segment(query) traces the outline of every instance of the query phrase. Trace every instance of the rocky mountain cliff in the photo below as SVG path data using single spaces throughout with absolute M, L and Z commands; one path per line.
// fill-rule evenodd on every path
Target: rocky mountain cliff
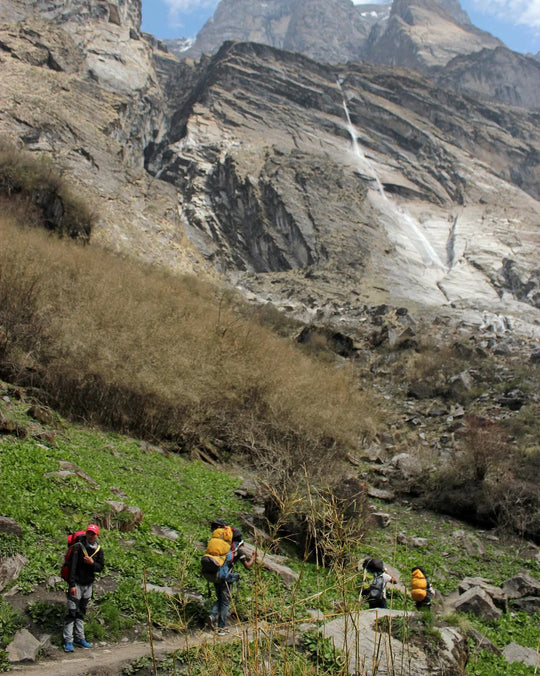
M 360 59 L 420 69 L 436 65 L 443 65 L 456 55 L 499 46 L 501 41 L 473 26 L 457 0 L 397 0 L 384 4 L 368 4 L 354 5 L 351 0 L 271 0 L 262 4 L 251 0 L 221 0 L 214 15 L 200 31 L 188 55 L 197 58 L 203 53 L 215 53 L 225 40 L 235 40 L 259 42 L 283 49 L 303 53 L 318 61 L 337 63 Z
M 249 0 L 221 0 L 214 15 L 200 31 L 193 45 L 188 50 L 184 40 L 170 41 L 171 50 L 181 57 L 199 58 L 202 53 L 214 54 L 225 40 L 253 41 L 304 54 L 318 61 L 333 63 L 361 60 L 413 69 L 426 74 L 433 74 L 438 84 L 460 91 L 465 91 L 514 105 L 538 109 L 539 74 L 532 57 L 526 57 L 507 50 L 499 40 L 475 27 L 457 0 L 398 0 L 382 5 L 354 4 L 349 0 L 276 0 L 260 3 Z
M 361 321 L 364 304 L 404 305 L 417 312 L 443 314 L 478 324 L 499 313 L 509 317 L 502 324 L 534 335 L 540 325 L 540 283 L 538 266 L 540 135 L 537 113 L 449 92 L 421 75 L 383 65 L 320 63 L 299 54 L 253 43 L 226 43 L 215 56 L 195 63 L 181 61 L 139 33 L 140 3 L 110 3 L 104 14 L 102 3 L 79 2 L 87 11 L 85 22 L 78 22 L 75 0 L 56 14 L 46 3 L 11 1 L 0 9 L 0 63 L 3 87 L 0 96 L 0 135 L 53 157 L 96 206 L 100 221 L 92 236 L 95 243 L 178 270 L 196 270 L 221 276 L 261 301 L 270 300 L 308 320 L 315 318 L 352 326 Z

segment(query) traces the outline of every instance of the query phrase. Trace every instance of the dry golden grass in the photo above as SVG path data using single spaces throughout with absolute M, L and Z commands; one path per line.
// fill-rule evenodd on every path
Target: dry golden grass
M 50 401 L 67 413 L 141 435 L 171 440 L 186 449 L 209 442 L 227 451 L 249 453 L 255 462 L 288 477 L 305 464 L 324 475 L 359 438 L 373 433 L 374 407 L 357 391 L 348 370 L 319 362 L 301 352 L 297 346 L 235 311 L 239 300 L 220 289 L 193 278 L 178 278 L 113 256 L 100 249 L 58 240 L 39 230 L 23 229 L 0 219 L 0 357 L 2 370 L 24 383 L 34 383 L 49 393 Z

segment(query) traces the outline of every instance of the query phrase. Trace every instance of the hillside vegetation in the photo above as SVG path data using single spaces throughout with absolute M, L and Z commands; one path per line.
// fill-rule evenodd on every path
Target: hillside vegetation
M 67 415 L 167 442 L 172 449 L 182 452 L 198 449 L 212 453 L 244 455 L 259 467 L 265 467 L 285 481 L 304 465 L 325 475 L 360 438 L 374 434 L 376 416 L 370 401 L 356 388 L 349 370 L 315 360 L 290 341 L 281 338 L 258 322 L 255 310 L 238 310 L 239 298 L 194 278 L 178 278 L 114 256 L 94 247 L 85 247 L 52 237 L 37 229 L 22 228 L 4 218 L 0 219 L 0 372 L 14 382 L 39 388 L 44 399 Z
M 356 562 L 366 554 L 380 556 L 399 571 L 406 586 L 411 565 L 423 564 L 429 571 L 438 594 L 451 592 L 465 575 L 485 576 L 497 584 L 525 568 L 535 575 L 537 565 L 518 541 L 491 539 L 452 519 L 415 511 L 397 503 L 391 507 L 392 529 L 370 530 L 364 521 L 362 539 L 343 537 L 340 518 L 333 521 L 334 548 L 342 555 L 325 568 L 306 561 L 277 536 L 260 542 L 252 535 L 253 505 L 234 494 L 242 479 L 129 437 L 70 423 L 52 410 L 39 421 L 32 407 L 31 393 L 0 381 L 0 419 L 12 423 L 12 432 L 0 435 L 0 514 L 15 520 L 21 528 L 20 535 L 3 535 L 0 541 L 0 558 L 23 554 L 28 561 L 8 598 L 0 597 L 0 664 L 7 668 L 3 651 L 17 629 L 25 624 L 37 635 L 51 633 L 54 648 L 60 646 L 65 584 L 57 577 L 66 545 L 66 534 L 94 520 L 103 525 L 100 538 L 108 564 L 96 587 L 96 597 L 86 623 L 88 637 L 109 646 L 120 639 L 145 638 L 149 621 L 154 632 L 197 635 L 213 599 L 211 590 L 199 574 L 200 555 L 209 534 L 208 523 L 217 516 L 242 525 L 246 539 L 258 544 L 261 552 L 274 548 L 286 555 L 285 563 L 300 574 L 297 584 L 287 589 L 278 577 L 259 566 L 243 574 L 232 614 L 233 620 L 267 627 L 268 645 L 220 646 L 218 658 L 213 648 L 195 649 L 189 658 L 184 650 L 162 664 L 159 674 L 175 673 L 174 668 L 189 664 L 187 674 L 243 673 L 236 670 L 248 668 L 255 674 L 271 663 L 271 674 L 344 674 L 341 657 L 315 634 L 292 646 L 290 640 L 317 610 L 319 622 L 329 621 L 340 613 L 364 607 L 358 596 L 361 581 Z M 512 612 L 496 623 L 462 615 L 443 620 L 488 635 L 501 649 L 512 640 L 536 649 L 540 616 Z M 503 658 L 477 649 L 472 642 L 469 674 L 533 674 L 533 668 L 507 664 Z M 457 528 L 473 541 L 480 536 L 485 552 L 482 556 L 451 544 Z M 142 521 L 131 525 L 127 514 L 117 516 L 110 503 L 119 502 L 142 511 Z M 391 595 L 391 608 L 411 608 L 411 600 L 400 585 Z M 399 531 L 428 540 L 422 547 L 411 547 L 395 538 Z M 128 673 L 153 674 L 145 660 Z M 144 584 L 165 588 L 145 593 Z M 57 658 L 59 653 L 49 649 L 45 658 Z M 425 618 L 435 635 L 434 618 Z M 312 524 L 320 518 L 320 513 L 312 513 Z

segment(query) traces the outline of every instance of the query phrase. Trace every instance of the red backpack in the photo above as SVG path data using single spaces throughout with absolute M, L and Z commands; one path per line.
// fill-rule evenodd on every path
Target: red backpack
M 69 564 L 71 556 L 74 546 L 84 538 L 86 534 L 86 531 L 83 530 L 67 535 L 68 547 L 64 557 L 64 562 L 61 568 L 60 573 L 63 580 L 68 581 L 69 577 Z

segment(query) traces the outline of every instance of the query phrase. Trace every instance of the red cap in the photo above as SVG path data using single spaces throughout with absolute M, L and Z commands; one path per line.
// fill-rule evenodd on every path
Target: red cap
M 98 526 L 94 524 L 89 524 L 86 530 L 87 534 L 88 532 L 92 532 L 96 534 L 97 535 L 99 535 L 99 528 Z

